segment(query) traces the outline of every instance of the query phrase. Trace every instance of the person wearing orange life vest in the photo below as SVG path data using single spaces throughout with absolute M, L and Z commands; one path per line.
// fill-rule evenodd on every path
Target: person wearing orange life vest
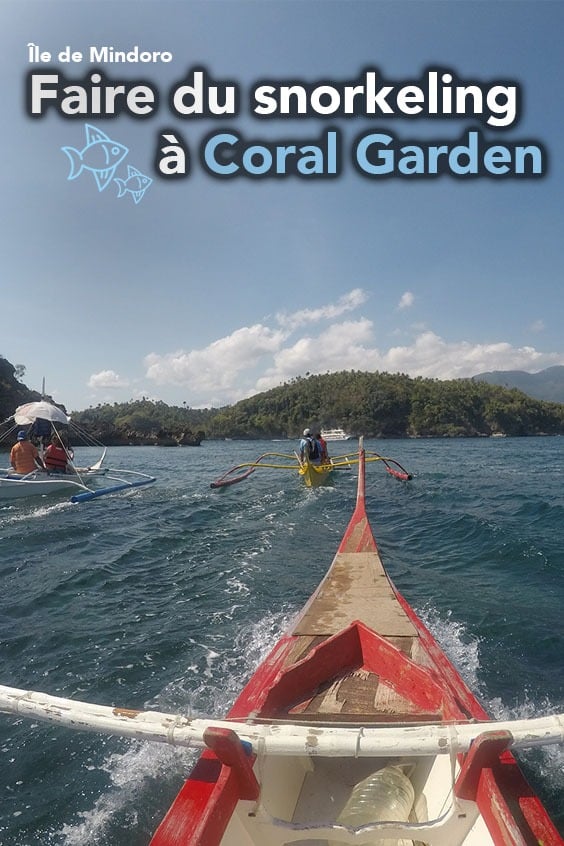
M 68 455 L 58 434 L 53 434 L 50 445 L 47 448 L 44 455 L 44 462 L 48 472 L 65 473 L 67 472 Z
M 315 435 L 315 439 L 316 439 L 320 447 L 320 458 L 321 464 L 329 463 L 328 449 L 326 440 L 322 436 L 321 432 L 317 432 Z
M 17 443 L 12 447 L 10 455 L 10 462 L 15 472 L 22 475 L 26 475 L 40 468 L 44 469 L 42 462 L 37 449 L 28 439 L 26 430 L 19 430 L 17 437 Z

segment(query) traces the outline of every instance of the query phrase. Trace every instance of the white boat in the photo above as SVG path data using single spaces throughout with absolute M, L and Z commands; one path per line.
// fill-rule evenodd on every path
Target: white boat
M 80 502 L 128 488 L 142 486 L 155 481 L 154 477 L 140 472 L 102 466 L 108 449 L 73 425 L 70 417 L 58 407 L 44 399 L 19 406 L 11 417 L 0 424 L 0 442 L 11 443 L 14 439 L 14 432 L 20 430 L 38 441 L 38 452 L 43 464 L 44 444 L 54 435 L 58 444 L 66 453 L 67 463 L 66 472 L 52 472 L 39 467 L 26 474 L 15 473 L 11 466 L 0 470 L 0 500 L 11 500 L 62 493 L 68 493 L 72 502 Z M 64 434 L 69 431 L 83 443 L 100 448 L 100 457 L 88 467 L 77 467 L 74 463 L 73 450 L 67 446 Z
M 330 429 L 321 429 L 321 435 L 324 440 L 328 442 L 341 441 L 345 441 L 351 439 L 352 436 L 344 431 L 342 428 L 334 428 Z

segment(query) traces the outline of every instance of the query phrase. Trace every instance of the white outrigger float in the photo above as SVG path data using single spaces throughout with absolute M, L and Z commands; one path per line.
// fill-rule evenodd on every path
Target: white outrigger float
M 103 463 L 108 449 L 73 424 L 70 417 L 57 406 L 44 400 L 20 405 L 11 417 L 1 424 L 0 441 L 13 439 L 13 432 L 23 428 L 26 433 L 39 434 L 39 455 L 42 460 L 45 440 L 54 435 L 57 443 L 65 452 L 67 460 L 67 472 L 49 472 L 39 467 L 26 475 L 15 473 L 12 468 L 0 469 L 0 501 L 56 494 L 68 493 L 72 502 L 81 502 L 126 489 L 145 485 L 154 482 L 156 478 L 138 471 L 105 467 Z M 88 467 L 79 467 L 74 464 L 74 454 L 62 433 L 70 429 L 84 444 L 101 449 L 100 457 Z
M 151 846 L 564 846 L 564 840 L 518 766 L 513 751 L 523 748 L 564 742 L 564 714 L 493 723 L 424 625 L 394 586 L 382 564 L 365 509 L 365 465 L 362 441 L 358 457 L 359 475 L 356 506 L 330 569 L 292 625 L 253 674 L 224 720 L 189 719 L 183 716 L 96 705 L 0 686 L 0 711 L 68 726 L 181 746 L 202 747 L 202 754 L 151 840 Z

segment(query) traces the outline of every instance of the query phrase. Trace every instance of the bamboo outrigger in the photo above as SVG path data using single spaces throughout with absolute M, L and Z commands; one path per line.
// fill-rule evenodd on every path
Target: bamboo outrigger
M 247 478 L 258 469 L 267 469 L 296 471 L 307 487 L 317 487 L 328 482 L 334 471 L 343 470 L 349 470 L 359 462 L 358 452 L 335 456 L 324 462 L 313 462 L 301 457 L 295 452 L 291 454 L 272 452 L 267 452 L 258 457 L 255 461 L 242 463 L 232 467 L 209 486 L 215 489 L 230 486 L 240 482 Z M 364 452 L 364 463 L 377 462 L 382 462 L 388 473 L 400 480 L 406 481 L 412 479 L 411 474 L 394 459 L 382 456 L 375 452 Z

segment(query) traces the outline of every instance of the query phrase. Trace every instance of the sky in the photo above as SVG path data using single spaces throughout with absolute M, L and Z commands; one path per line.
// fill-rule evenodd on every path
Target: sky
M 393 0 L 181 0 L 0 0 L 0 99 L 4 114 L 0 142 L 1 266 L 0 355 L 25 368 L 24 384 L 47 392 L 70 411 L 143 397 L 196 408 L 224 406 L 306 374 L 353 369 L 449 379 L 495 370 L 539 370 L 564 363 L 563 159 L 564 116 L 561 71 L 564 2 L 499 0 Z M 286 86 L 301 85 L 308 110 L 301 116 L 285 113 L 281 100 L 270 98 L 274 115 L 260 116 L 258 88 L 267 83 L 275 94 Z M 470 98 L 449 110 L 447 93 L 468 85 L 480 86 L 482 105 Z M 537 150 L 537 176 L 518 176 L 518 149 Z M 133 90 L 116 115 L 106 90 L 119 84 Z M 441 93 L 434 113 L 426 87 L 435 72 Z M 201 99 L 189 96 L 198 68 L 206 72 Z M 111 49 L 138 58 L 141 53 L 152 61 L 111 62 Z M 472 153 L 481 173 L 467 176 L 471 161 L 456 149 L 476 145 Z M 432 174 L 432 149 L 439 147 L 442 173 Z M 355 85 L 363 88 L 353 100 L 345 96 Z

